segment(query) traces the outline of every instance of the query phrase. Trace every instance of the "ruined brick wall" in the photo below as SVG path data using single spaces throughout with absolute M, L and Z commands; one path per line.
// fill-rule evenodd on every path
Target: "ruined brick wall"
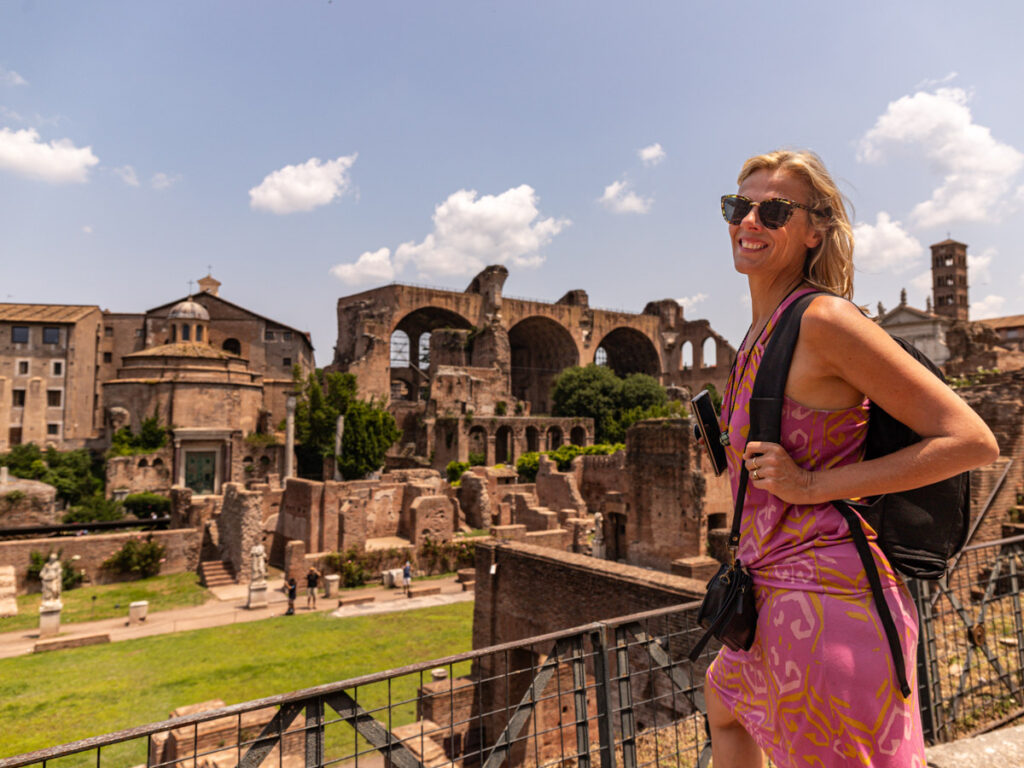
M 174 481 L 171 476 L 173 463 L 173 446 L 166 447 L 151 453 L 114 457 L 107 460 L 106 473 L 106 493 L 109 499 L 117 491 L 119 497 L 128 494 L 144 492 L 168 494 Z
M 238 483 L 227 483 L 224 488 L 223 501 L 221 511 L 217 518 L 217 524 L 219 539 L 220 559 L 230 563 L 239 583 L 249 583 L 251 576 L 250 552 L 253 546 L 263 543 L 263 513 L 262 496 L 259 492 L 247 491 Z
M 14 566 L 17 582 L 16 587 L 19 594 L 41 589 L 39 582 L 27 583 L 27 572 L 30 553 L 35 550 L 46 556 L 51 552 L 62 551 L 62 560 L 68 561 L 77 554 L 81 558 L 74 564 L 77 569 L 84 570 L 90 582 L 96 584 L 112 583 L 126 580 L 123 576 L 105 571 L 100 567 L 102 562 L 121 549 L 128 539 L 144 540 L 150 535 L 166 549 L 165 560 L 161 567 L 161 574 L 178 573 L 196 570 L 199 560 L 201 532 L 195 528 L 141 533 L 135 532 L 55 538 L 24 539 L 0 542 L 0 564 Z
M 1024 370 L 987 377 L 983 384 L 957 389 L 958 394 L 982 417 L 996 437 L 1000 450 L 1000 458 L 995 465 L 972 472 L 972 521 L 982 520 L 970 544 L 1002 538 L 1002 525 L 1008 522 L 1007 510 L 1016 503 L 1016 494 L 1024 485 Z M 1009 470 L 1001 487 L 987 510 L 981 509 L 1007 465 Z
M 478 649 L 614 617 L 690 602 L 703 593 L 703 583 L 667 574 L 523 544 L 482 541 L 477 546 L 473 648 Z M 484 713 L 482 720 L 483 743 L 492 743 L 503 727 L 506 702 L 519 702 L 533 675 L 519 672 L 535 669 L 552 646 L 540 647 L 481 657 L 474 669 L 475 678 L 482 681 L 477 712 Z M 575 718 L 567 717 L 562 708 L 572 703 L 551 698 L 541 702 L 522 735 L 537 733 L 537 750 L 543 760 L 559 755 L 561 739 L 574 744 L 574 735 L 558 726 L 572 726 Z M 514 750 L 509 763 L 517 765 L 534 756 L 532 742 L 527 756 L 522 748 L 526 742 L 521 742 Z M 561 691 L 573 689 L 564 664 L 559 671 Z M 652 698 L 653 690 L 635 691 L 636 701 Z M 665 686 L 656 690 L 665 694 L 664 701 L 672 701 L 671 691 Z M 637 657 L 637 668 L 646 668 L 649 662 Z M 558 690 L 553 680 L 549 690 Z
M 626 516 L 625 553 L 619 552 L 619 556 L 634 564 L 669 570 L 671 562 L 678 558 L 704 554 L 706 550 L 707 523 L 703 508 L 705 476 L 692 461 L 693 432 L 689 419 L 658 419 L 638 422 L 627 431 L 627 471 L 630 481 L 629 509 Z
M 540 505 L 555 510 L 571 509 L 578 515 L 583 515 L 587 513 L 587 505 L 579 491 L 575 472 L 558 472 L 556 463 L 547 456 L 542 454 L 539 458 L 538 472 L 536 479 L 536 495 Z

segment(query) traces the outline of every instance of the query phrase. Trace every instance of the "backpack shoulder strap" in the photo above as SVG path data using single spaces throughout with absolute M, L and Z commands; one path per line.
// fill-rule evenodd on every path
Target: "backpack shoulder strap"
M 799 335 L 802 316 L 813 299 L 824 293 L 820 292 L 810 292 L 797 298 L 781 313 L 768 341 L 754 382 L 750 403 L 750 429 L 747 440 L 779 442 L 783 398 L 794 349 Z

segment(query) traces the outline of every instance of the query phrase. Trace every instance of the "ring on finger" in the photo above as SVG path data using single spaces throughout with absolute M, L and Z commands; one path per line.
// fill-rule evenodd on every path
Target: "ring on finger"
M 757 469 L 755 468 L 752 474 L 752 477 L 756 480 L 760 480 Z
M 752 469 L 756 472 L 759 467 L 755 457 L 752 461 Z

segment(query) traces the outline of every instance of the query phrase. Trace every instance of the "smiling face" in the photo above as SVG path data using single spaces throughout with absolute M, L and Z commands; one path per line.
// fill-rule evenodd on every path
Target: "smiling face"
M 729 225 L 735 269 L 742 274 L 792 279 L 801 274 L 808 250 L 821 243 L 821 234 L 814 228 L 811 213 L 797 208 L 783 228 L 770 229 L 761 224 L 756 205 L 738 225 Z M 780 170 L 758 170 L 746 178 L 739 187 L 738 193 L 756 202 L 781 197 L 807 206 L 811 198 L 809 186 L 797 176 Z

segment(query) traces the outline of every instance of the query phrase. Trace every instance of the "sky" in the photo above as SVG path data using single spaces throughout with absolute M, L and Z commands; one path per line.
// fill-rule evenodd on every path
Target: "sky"
M 855 300 L 894 308 L 904 287 L 911 305 L 923 308 L 930 292 L 928 246 L 949 237 L 968 244 L 971 319 L 1024 313 L 1024 262 L 1016 229 L 1024 223 L 1024 57 L 1019 54 L 1024 2 L 745 3 L 456 0 L 137 2 L 7 0 L 0 5 L 0 302 L 95 304 L 115 312 L 140 312 L 186 294 L 208 270 L 222 283 L 221 297 L 312 334 L 318 365 L 330 364 L 337 336 L 336 299 L 393 281 L 461 290 L 489 263 L 508 267 L 505 295 L 555 301 L 571 289 L 584 289 L 592 306 L 640 312 L 649 301 L 673 297 L 737 346 L 751 318 L 745 279 L 734 272 L 718 197 L 736 190 L 736 175 L 746 157 L 780 147 L 812 149 L 821 155 L 855 209 Z

